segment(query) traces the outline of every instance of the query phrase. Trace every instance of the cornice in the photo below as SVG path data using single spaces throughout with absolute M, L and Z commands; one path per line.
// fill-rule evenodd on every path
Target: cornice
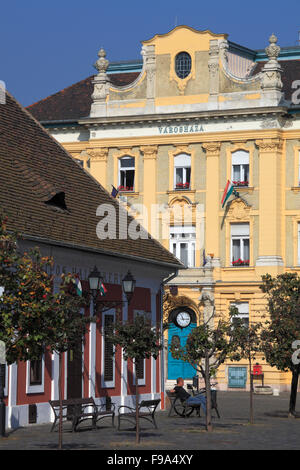
M 121 116 L 99 117 L 92 118 L 90 117 L 79 119 L 77 123 L 89 127 L 101 125 L 110 125 L 117 124 L 128 125 L 134 123 L 145 123 L 159 122 L 160 124 L 165 122 L 169 125 L 171 121 L 183 122 L 185 121 L 207 119 L 226 119 L 230 117 L 238 118 L 242 117 L 246 118 L 250 116 L 273 115 L 278 115 L 286 114 L 289 108 L 285 106 L 279 106 L 277 107 L 263 107 L 223 110 L 190 112 L 178 113 L 155 114 L 128 116 Z
M 300 130 L 286 131 L 278 129 L 259 129 L 255 130 L 224 131 L 174 135 L 141 136 L 121 137 L 94 139 L 89 141 L 71 142 L 64 142 L 63 145 L 69 152 L 79 152 L 83 150 L 93 149 L 98 147 L 118 148 L 124 155 L 124 151 L 129 148 L 151 145 L 171 145 L 175 146 L 213 142 L 240 142 L 241 140 L 256 141 L 258 138 L 263 139 L 274 139 L 278 138 L 295 139 L 299 139 Z

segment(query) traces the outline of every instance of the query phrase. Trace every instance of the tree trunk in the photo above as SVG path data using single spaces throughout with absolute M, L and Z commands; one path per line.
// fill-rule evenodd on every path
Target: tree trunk
M 299 366 L 297 366 L 293 368 L 292 373 L 292 379 L 290 396 L 289 409 L 289 417 L 294 417 L 296 416 L 295 407 L 296 409 L 297 390 L 298 386 L 299 370 Z
M 251 357 L 249 357 L 249 362 L 250 380 L 250 424 L 253 424 L 254 422 L 253 409 L 253 381 L 252 370 L 252 366 Z
M 136 396 L 136 444 L 139 444 L 140 442 L 140 438 L 139 419 L 139 414 L 138 410 L 139 402 L 139 398 L 138 381 L 136 363 L 136 359 L 135 361 L 135 378 Z
M 59 376 L 58 380 L 59 394 L 59 439 L 58 446 L 59 450 L 62 450 L 62 354 L 63 353 L 59 352 Z
M 210 370 L 209 359 L 208 354 L 206 354 L 205 361 L 205 378 L 206 398 L 206 430 L 210 433 L 213 429 L 212 425 L 211 402 L 211 393 L 210 374 Z

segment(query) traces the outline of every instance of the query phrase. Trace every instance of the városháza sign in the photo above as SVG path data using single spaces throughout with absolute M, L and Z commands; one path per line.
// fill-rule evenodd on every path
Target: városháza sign
M 159 126 L 158 128 L 159 134 L 178 134 L 191 133 L 204 132 L 204 127 L 200 124 L 184 124 L 186 125 L 172 126 Z

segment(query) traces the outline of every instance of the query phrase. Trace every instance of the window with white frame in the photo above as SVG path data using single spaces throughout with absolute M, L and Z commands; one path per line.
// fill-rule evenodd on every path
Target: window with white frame
M 191 183 L 191 156 L 186 154 L 181 154 L 174 157 L 174 188 L 178 190 L 186 190 L 190 189 Z
M 113 344 L 109 338 L 109 336 L 113 331 L 113 326 L 115 321 L 115 317 L 114 313 L 103 313 L 102 322 L 102 329 L 103 333 L 102 338 L 102 386 L 107 388 L 115 386 L 115 360 L 114 351 L 115 349 Z
M 191 226 L 175 226 L 170 228 L 170 250 L 185 266 L 190 267 L 195 267 L 195 258 L 196 236 L 196 232 L 195 227 Z
M 233 223 L 231 226 L 231 262 L 232 266 L 249 266 L 250 255 L 249 248 L 249 223 L 245 223 L 237 224 Z
M 234 186 L 248 186 L 249 182 L 249 152 L 241 150 L 232 153 L 232 182 Z
M 26 392 L 27 394 L 34 393 L 44 393 L 44 379 L 45 365 L 44 354 L 41 359 L 35 360 L 31 360 L 27 361 L 27 369 Z
M 233 317 L 232 320 L 233 325 L 234 325 L 235 319 L 240 319 L 243 321 L 244 325 L 248 327 L 249 325 L 249 303 L 247 302 L 237 302 L 235 303 L 231 303 L 230 306 L 232 307 L 236 307 L 238 311 L 238 314 Z
M 119 159 L 119 190 L 122 191 L 134 191 L 135 169 L 135 157 L 125 156 Z

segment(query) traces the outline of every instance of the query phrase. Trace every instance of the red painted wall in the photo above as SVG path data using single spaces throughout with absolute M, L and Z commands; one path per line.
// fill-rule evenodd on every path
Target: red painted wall
M 102 338 L 101 334 L 102 322 L 101 309 L 99 305 L 98 312 L 98 318 L 96 324 L 96 397 L 111 396 L 119 396 L 121 393 L 121 366 L 122 362 L 121 349 L 118 347 L 115 355 L 115 388 L 103 388 L 101 383 L 102 363 Z M 17 396 L 17 405 L 47 402 L 51 399 L 51 381 L 52 365 L 51 354 L 47 351 L 45 354 L 45 364 L 44 393 L 26 394 L 26 362 L 19 362 L 17 370 L 17 381 L 18 385 Z M 150 289 L 142 287 L 136 287 L 133 297 L 129 305 L 128 314 L 128 319 L 132 321 L 134 309 L 149 312 L 151 311 L 151 293 Z M 89 397 L 89 330 L 85 336 L 84 359 L 84 364 L 83 397 Z M 104 283 L 107 289 L 105 301 L 109 301 L 122 300 L 122 287 L 118 285 Z M 145 370 L 146 378 L 145 385 L 139 386 L 139 394 L 151 393 L 151 359 L 145 360 Z M 135 394 L 135 387 L 133 383 L 133 366 L 132 361 L 128 360 L 128 394 Z M 160 355 L 156 362 L 156 392 L 159 393 L 161 388 L 160 379 Z M 156 317 L 157 325 L 160 326 L 160 293 L 156 297 Z M 83 290 L 88 290 L 88 281 L 82 281 Z M 122 303 L 117 308 L 122 319 Z M 90 315 L 90 309 L 88 305 L 85 309 L 85 315 Z M 65 375 L 65 364 L 63 364 L 63 378 Z M 63 380 L 63 389 L 65 384 Z
M 52 364 L 51 355 L 48 350 L 45 353 L 44 384 L 44 393 L 34 393 L 26 394 L 26 373 L 27 367 L 26 362 L 19 362 L 17 369 L 17 382 L 18 386 L 17 391 L 17 405 L 30 404 L 46 402 L 51 399 L 51 382 Z

